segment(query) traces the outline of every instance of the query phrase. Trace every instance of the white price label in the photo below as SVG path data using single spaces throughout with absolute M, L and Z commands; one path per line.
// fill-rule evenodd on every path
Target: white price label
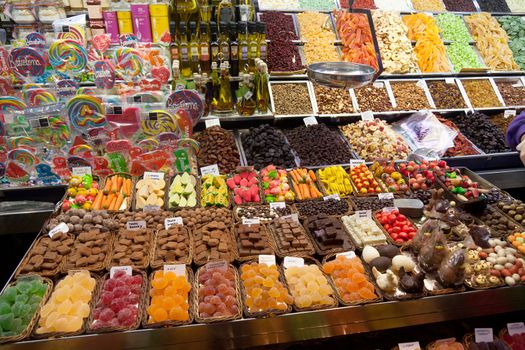
M 292 257 L 286 256 L 284 259 L 284 260 L 283 264 L 285 268 L 296 267 L 303 267 L 304 265 L 304 259 L 302 258 L 296 257 Z
M 326 201 L 331 199 L 340 201 L 340 196 L 337 194 L 331 194 L 333 195 L 325 196 L 324 195 L 323 200 Z
M 454 78 L 445 78 L 445 83 L 448 84 L 455 84 L 455 82 Z
M 313 117 L 308 117 L 303 119 L 305 126 L 316 125 L 318 124 L 316 117 L 312 116 Z
M 421 350 L 421 346 L 420 346 L 419 342 L 411 342 L 409 343 L 400 343 L 398 344 L 399 348 L 399 350 Z
M 242 224 L 245 225 L 256 225 L 260 224 L 260 219 L 258 218 L 243 218 L 242 220 Z
M 209 119 L 205 121 L 205 126 L 206 128 L 210 128 L 214 126 L 221 126 L 220 121 L 218 118 L 213 118 L 215 119 Z
M 494 339 L 493 334 L 493 329 L 491 328 L 475 328 L 475 342 L 478 343 L 483 343 L 481 342 L 489 343 L 493 342 Z
M 516 115 L 516 110 L 508 110 L 504 111 L 504 118 L 507 119 L 511 117 L 515 117 Z
M 130 266 L 112 266 L 110 270 L 110 278 L 113 278 L 114 274 L 119 271 L 124 271 L 126 275 L 132 276 L 132 267 Z
M 273 202 L 268 205 L 270 205 L 270 209 L 286 208 L 286 206 L 285 202 Z
M 398 210 L 398 208 L 394 207 L 386 207 L 382 209 L 382 212 L 389 213 L 393 212 L 394 211 Z
M 381 200 L 387 200 L 394 199 L 394 194 L 390 192 L 388 193 L 379 193 L 378 195 L 378 199 Z
M 508 331 L 510 336 L 515 336 L 513 335 L 521 334 L 525 333 L 525 326 L 523 322 L 518 322 L 516 323 L 508 323 L 507 326 Z
M 282 216 L 283 219 L 290 219 L 295 222 L 299 222 L 298 215 L 297 213 L 293 213 L 293 214 L 285 216 Z
M 143 208 L 143 212 L 147 213 L 148 212 L 156 212 L 161 210 L 161 207 L 156 205 L 145 205 Z
M 216 262 L 211 262 L 206 264 L 205 267 L 206 270 L 215 269 L 227 270 L 228 268 L 228 263 L 225 261 L 214 261 Z
M 362 219 L 367 218 L 371 218 L 371 210 L 364 210 L 360 211 L 356 211 L 355 214 L 357 218 Z
M 259 264 L 265 264 L 269 266 L 276 265 L 276 260 L 274 255 L 260 255 L 259 254 L 258 259 Z
M 365 160 L 361 159 L 351 159 L 350 162 L 350 166 L 351 168 L 359 166 L 363 164 L 365 164 Z
M 424 80 L 420 80 L 416 83 L 416 87 L 417 86 L 422 89 L 426 88 L 425 87 L 425 83 Z
M 171 218 L 166 218 L 164 222 L 165 226 L 165 229 L 168 230 L 173 226 L 176 225 L 183 225 L 183 221 L 182 217 L 173 217 Z
M 182 276 L 186 277 L 186 266 L 183 264 L 174 264 L 172 265 L 164 265 L 163 269 L 165 273 L 166 272 L 173 272 L 178 276 Z
M 366 121 L 373 121 L 374 119 L 374 115 L 372 111 L 366 111 L 362 113 L 361 114 L 361 120 Z
M 144 172 L 143 178 L 146 179 L 159 180 L 163 180 L 164 178 L 164 173 L 162 172 Z
M 51 238 L 56 234 L 60 232 L 65 233 L 69 232 L 69 228 L 66 223 L 62 222 L 60 223 L 52 229 L 48 233 Z
M 126 224 L 126 229 L 129 230 L 135 230 L 146 229 L 146 222 L 144 221 L 128 221 Z
M 336 257 L 341 256 L 343 256 L 347 258 L 347 259 L 351 259 L 356 257 L 356 255 L 354 251 L 347 251 L 349 252 L 344 252 L 336 254 Z
M 217 176 L 220 175 L 218 165 L 216 164 L 214 164 L 212 165 L 200 168 L 201 174 L 203 176 L 212 174 L 211 175 Z
M 383 89 L 384 87 L 384 83 L 382 82 L 375 82 L 374 84 L 373 82 L 373 87 L 377 89 Z
M 75 176 L 92 175 L 92 171 L 91 167 L 73 167 L 72 170 L 72 175 Z

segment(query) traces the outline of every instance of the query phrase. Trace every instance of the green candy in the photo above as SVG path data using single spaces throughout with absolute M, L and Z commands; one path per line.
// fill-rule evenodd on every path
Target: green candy
M 443 40 L 448 41 L 465 43 L 469 43 L 472 39 L 464 21 L 460 16 L 454 14 L 446 13 L 442 13 L 435 17 L 437 26 L 440 30 L 441 35 Z
M 15 301 L 17 294 L 17 289 L 14 287 L 9 287 L 8 286 L 2 295 L 2 299 L 3 299 L 11 304 L 13 304 Z
M 500 17 L 496 17 L 501 26 L 503 30 L 505 30 L 509 38 L 509 46 L 513 54 L 515 60 L 522 70 L 525 70 L 525 20 L 520 17 L 512 16 L 504 16 Z
M 18 283 L 17 282 L 16 288 L 20 294 L 29 294 L 31 290 L 32 286 L 32 283 L 30 282 L 22 281 Z
M 11 306 L 6 302 L 0 302 L 0 315 L 2 315 L 6 314 L 11 313 Z
M 300 6 L 301 9 L 306 10 L 329 11 L 331 11 L 334 7 L 334 2 L 329 0 L 299 0 Z
M 446 47 L 447 56 L 453 65 L 453 71 L 458 72 L 465 68 L 484 68 L 484 65 L 481 63 L 477 54 L 471 46 L 467 43 L 462 43 L 456 42 L 451 44 Z

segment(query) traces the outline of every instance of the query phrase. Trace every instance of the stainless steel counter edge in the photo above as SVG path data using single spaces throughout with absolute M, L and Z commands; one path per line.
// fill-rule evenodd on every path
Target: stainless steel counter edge
M 525 286 L 480 291 L 472 291 L 464 293 L 431 297 L 409 301 L 380 303 L 361 306 L 346 307 L 310 312 L 295 313 L 264 319 L 248 319 L 205 325 L 192 325 L 161 329 L 143 330 L 55 339 L 29 341 L 3 345 L 1 349 L 61 349 L 90 350 L 94 348 L 129 349 L 163 349 L 187 345 L 195 349 L 224 349 L 303 341 L 417 325 L 514 311 L 525 310 Z

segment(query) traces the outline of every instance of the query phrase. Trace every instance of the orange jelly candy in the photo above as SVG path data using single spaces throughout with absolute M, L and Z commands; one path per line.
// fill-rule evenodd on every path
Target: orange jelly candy
M 368 279 L 364 272 L 364 268 L 359 258 L 357 257 L 350 258 L 340 255 L 334 260 L 327 262 L 323 265 L 323 271 L 331 277 L 342 299 L 346 302 L 352 302 L 366 300 L 371 300 L 377 298 L 373 284 Z
M 155 272 L 154 276 L 151 282 L 151 291 L 150 289 L 151 302 L 147 310 L 149 317 L 148 323 L 154 323 L 166 321 L 187 321 L 189 317 L 188 311 L 189 307 L 188 300 L 188 296 L 191 286 L 185 277 L 181 276 L 177 276 L 174 272 L 165 272 L 160 270 Z

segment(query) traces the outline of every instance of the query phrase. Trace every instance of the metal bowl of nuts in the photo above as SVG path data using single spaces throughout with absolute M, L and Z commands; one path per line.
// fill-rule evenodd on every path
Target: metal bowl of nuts
M 346 62 L 323 62 L 309 65 L 307 71 L 309 79 L 318 84 L 334 88 L 358 88 L 369 84 L 374 80 L 375 71 L 371 66 Z

